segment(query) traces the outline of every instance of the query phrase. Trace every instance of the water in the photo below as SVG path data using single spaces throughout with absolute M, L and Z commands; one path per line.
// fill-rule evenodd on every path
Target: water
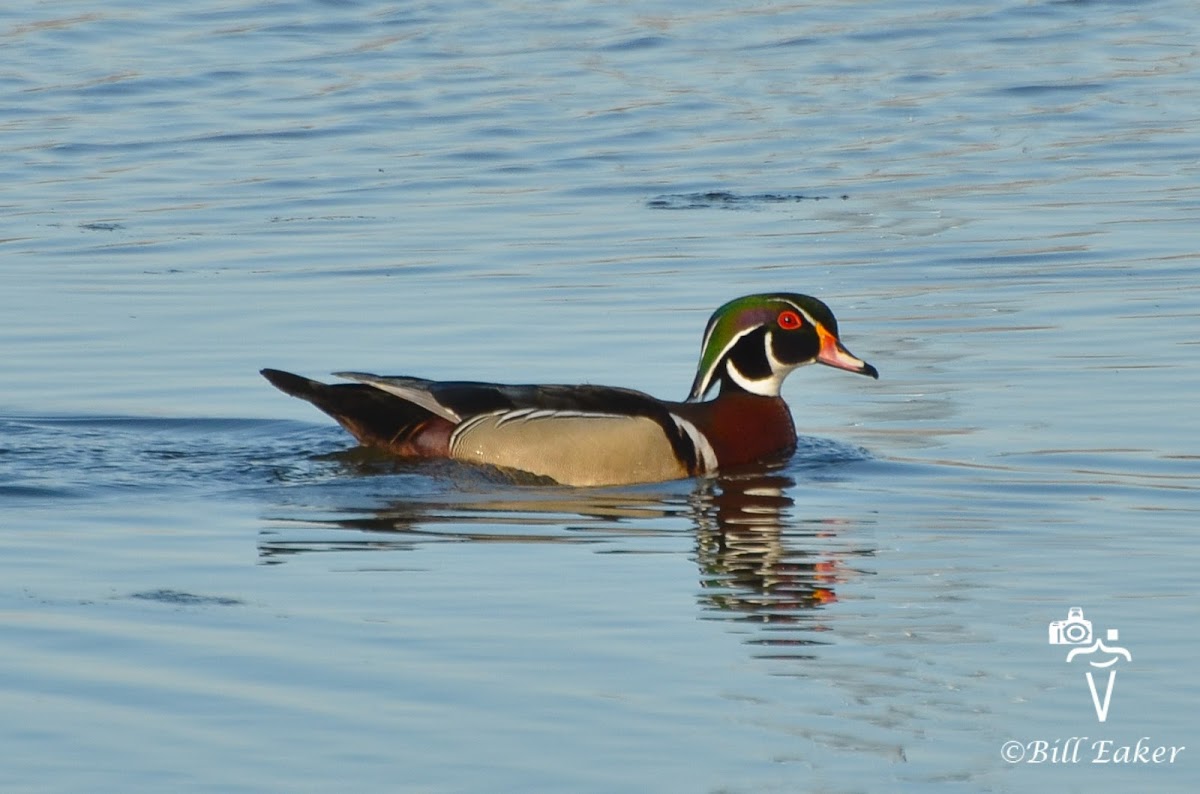
M 0 566 L 1 787 L 6 791 L 817 791 L 1195 790 L 1200 746 L 1195 726 L 1197 453 L 1196 392 L 1200 24 L 1187 3 L 748 4 L 714 11 L 679 3 L 530 5 L 200 2 L 188 6 L 9 4 L 0 14 L 6 66 L 0 104 L 4 271 L 0 288 Z M 355 369 L 448 378 L 612 383 L 678 399 L 687 391 L 707 314 L 737 294 L 774 289 L 815 293 L 833 306 L 850 349 L 880 368 L 881 381 L 802 369 L 784 387 L 805 439 L 787 466 L 732 478 L 593 491 L 525 486 L 467 467 L 396 462 L 355 449 L 336 426 L 258 378 L 263 365 L 312 374 Z M 1128 649 L 1104 724 L 1097 721 L 1082 672 L 1046 634 L 1075 605 Z M 1130 746 L 1141 740 L 1185 748 L 1173 763 L 1093 763 L 1097 739 Z M 1086 736 L 1078 761 L 1009 764 L 1000 756 L 1007 740 L 1048 753 Z

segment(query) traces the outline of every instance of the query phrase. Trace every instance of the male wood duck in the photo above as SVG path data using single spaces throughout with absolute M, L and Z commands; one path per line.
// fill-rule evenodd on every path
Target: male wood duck
M 697 372 L 686 402 L 664 401 L 631 389 L 588 385 L 513 385 L 341 372 L 334 375 L 357 383 L 329 385 L 279 370 L 265 369 L 260 372 L 282 392 L 308 401 L 340 423 L 361 443 L 409 458 L 447 458 L 523 471 L 575 486 L 615 485 L 663 481 L 713 473 L 717 470 L 783 458 L 794 451 L 796 438 L 792 417 L 779 392 L 786 375 L 800 366 L 816 363 L 878 378 L 877 369 L 852 355 L 839 340 L 837 322 L 829 308 L 817 298 L 791 293 L 747 295 L 724 304 L 712 315 L 705 330 Z M 705 401 L 705 396 L 719 384 L 718 397 Z

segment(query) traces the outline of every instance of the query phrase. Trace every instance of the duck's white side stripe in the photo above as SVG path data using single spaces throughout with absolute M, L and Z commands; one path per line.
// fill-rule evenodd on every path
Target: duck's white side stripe
M 676 425 L 691 441 L 696 454 L 699 472 L 708 473 L 716 471 L 718 467 L 718 463 L 715 451 L 708 440 L 694 424 L 674 414 L 670 415 Z
M 456 426 L 451 434 L 449 441 L 449 448 L 452 454 L 456 448 L 462 435 L 473 427 L 484 421 L 505 413 L 498 411 L 489 413 L 479 414 L 469 418 L 461 422 Z
M 496 425 L 498 427 L 510 422 L 519 421 L 533 421 L 545 419 L 566 418 L 585 418 L 606 419 L 621 418 L 622 415 L 602 412 L 561 409 L 523 408 L 491 412 L 490 415 L 498 417 Z
M 621 415 L 601 412 L 531 408 L 498 410 L 472 416 L 457 425 L 451 435 L 449 445 L 452 450 L 456 447 L 460 439 L 476 426 L 494 420 L 494 427 L 499 428 L 507 424 L 542 420 L 570 418 L 581 419 L 617 419 L 626 418 Z
M 497 429 L 507 424 L 558 418 L 609 420 L 634 418 L 618 414 L 580 411 L 529 408 L 523 409 L 494 411 L 470 417 L 456 426 L 449 440 L 449 447 L 453 454 L 459 447 L 460 443 L 476 426 L 490 422 Z M 671 419 L 679 430 L 689 439 L 695 452 L 698 469 L 698 473 L 709 473 L 718 470 L 717 456 L 711 444 L 701 431 L 691 422 L 671 413 Z

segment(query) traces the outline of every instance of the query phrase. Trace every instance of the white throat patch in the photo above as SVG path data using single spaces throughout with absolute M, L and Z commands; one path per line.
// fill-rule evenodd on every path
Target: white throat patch
M 788 374 L 801 365 L 788 365 L 778 360 L 773 353 L 772 344 L 773 337 L 772 332 L 768 331 L 765 340 L 765 353 L 772 373 L 769 377 L 761 379 L 752 379 L 740 371 L 731 360 L 725 364 L 730 377 L 736 384 L 746 391 L 757 395 L 769 397 L 778 397 L 783 383 Z

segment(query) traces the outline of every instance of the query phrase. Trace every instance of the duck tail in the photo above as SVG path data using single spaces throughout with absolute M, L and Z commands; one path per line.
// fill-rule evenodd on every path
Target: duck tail
M 447 445 L 452 424 L 422 407 L 369 385 L 359 383 L 327 384 L 288 372 L 268 368 L 259 371 L 271 384 L 286 394 L 308 402 L 337 421 L 363 445 L 379 447 L 404 456 L 425 456 L 444 454 L 440 447 Z

